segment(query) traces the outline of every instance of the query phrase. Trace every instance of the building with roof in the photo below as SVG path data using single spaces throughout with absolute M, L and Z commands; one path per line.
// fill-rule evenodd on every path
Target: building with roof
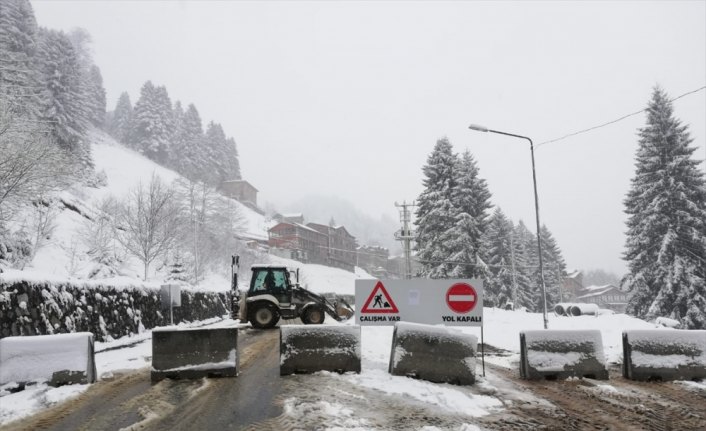
M 306 263 L 310 263 L 327 264 L 327 257 L 326 250 L 328 246 L 329 239 L 326 235 L 310 227 L 298 223 L 280 222 L 268 230 L 268 245 L 272 254 L 297 260 Z
M 257 206 L 257 196 L 258 190 L 250 183 L 244 180 L 231 180 L 225 181 L 221 184 L 221 190 L 224 195 L 237 200 L 260 214 L 264 214 L 264 211 Z
M 326 265 L 341 268 L 353 272 L 357 261 L 357 240 L 342 226 L 331 226 L 315 223 L 308 223 L 307 226 L 327 236 L 328 240 L 325 252 L 326 254 Z
M 379 246 L 372 246 L 364 245 L 357 248 L 357 266 L 362 268 L 375 277 L 380 278 L 387 278 L 389 274 L 388 268 L 389 252 L 387 248 Z
M 609 285 L 597 286 L 589 286 L 582 289 L 575 298 L 575 302 L 597 304 L 600 308 L 609 309 L 619 313 L 624 313 L 626 308 L 629 297 L 628 293 L 620 290 L 618 287 L 608 284 Z

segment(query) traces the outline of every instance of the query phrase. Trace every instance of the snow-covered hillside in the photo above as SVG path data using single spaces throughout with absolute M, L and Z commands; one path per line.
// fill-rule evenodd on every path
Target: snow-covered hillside
M 57 204 L 58 213 L 55 219 L 55 227 L 46 244 L 40 248 L 32 262 L 24 270 L 33 277 L 64 277 L 85 278 L 93 265 L 78 238 L 82 225 L 91 222 L 77 211 L 92 217 L 97 212 L 96 206 L 109 195 L 121 199 L 140 183 L 147 183 L 154 174 L 168 184 L 181 177 L 178 173 L 159 165 L 117 142 L 104 132 L 93 129 L 88 136 L 92 144 L 92 151 L 96 172 L 100 175 L 105 175 L 106 185 L 98 188 L 75 186 L 61 193 L 60 198 L 65 204 Z M 234 200 L 234 204 L 242 217 L 244 233 L 253 238 L 265 238 L 268 225 L 266 218 Z M 121 269 L 121 275 L 131 278 L 138 278 L 141 273 L 141 263 L 129 258 Z M 223 279 L 228 280 L 226 274 L 213 284 L 220 285 Z M 77 210 L 70 210 L 66 204 L 71 206 Z M 159 281 L 160 273 L 154 278 Z

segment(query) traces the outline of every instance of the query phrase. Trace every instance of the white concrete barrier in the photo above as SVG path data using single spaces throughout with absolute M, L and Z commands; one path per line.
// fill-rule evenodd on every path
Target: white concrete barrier
M 554 380 L 572 377 L 582 377 L 596 379 L 608 379 L 608 373 L 606 369 L 601 332 L 597 330 L 532 330 L 520 332 L 520 347 L 521 351 L 520 364 L 520 376 L 525 379 L 535 380 L 540 379 Z
M 287 375 L 297 373 L 310 373 L 318 371 L 347 372 L 354 372 L 359 373 L 361 369 L 361 348 L 360 341 L 361 330 L 360 326 L 319 325 L 285 325 L 280 327 L 280 375 Z
M 7 337 L 0 340 L 0 385 L 14 382 L 20 385 L 34 381 L 45 381 L 54 386 L 77 383 L 81 384 L 92 383 L 96 381 L 96 372 L 93 334 L 88 332 L 63 334 Z
M 472 385 L 475 381 L 475 371 L 478 340 L 476 336 L 450 328 L 404 322 L 395 323 L 389 368 L 389 372 L 394 375 L 413 377 L 434 382 L 443 382 L 464 385 Z
M 681 380 L 702 379 L 706 378 L 706 330 L 654 329 L 656 330 L 628 330 L 623 332 L 623 376 L 628 379 L 645 381 L 650 380 Z
M 237 377 L 239 370 L 238 341 L 238 328 L 186 328 L 166 327 L 154 329 L 152 335 L 152 359 L 151 380 L 155 382 L 166 378 L 177 379 L 196 379 L 204 377 Z

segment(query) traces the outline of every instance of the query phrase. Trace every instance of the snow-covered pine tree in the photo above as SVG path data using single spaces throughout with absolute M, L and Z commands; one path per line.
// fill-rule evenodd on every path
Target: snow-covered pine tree
M 38 29 L 32 7 L 28 0 L 2 0 L 0 4 L 0 96 L 15 114 L 32 118 L 37 118 L 41 114 L 39 93 L 41 88 L 35 62 L 36 58 Z
M 181 120 L 176 125 L 172 148 L 170 154 L 171 164 L 177 172 L 194 181 L 200 180 L 206 170 L 206 165 L 204 147 L 204 136 L 201 118 L 196 107 L 190 103 L 186 111 L 181 113 Z M 175 105 L 175 117 L 181 110 L 181 104 Z
M 88 106 L 89 110 L 88 114 L 90 122 L 97 127 L 102 128 L 104 125 L 106 113 L 106 92 L 103 86 L 103 80 L 100 70 L 97 65 L 92 65 L 89 70 L 86 82 L 87 87 L 86 89 Z
M 112 114 L 109 126 L 109 131 L 114 138 L 127 146 L 130 142 L 130 136 L 133 126 L 133 110 L 130 98 L 127 92 L 123 92 L 117 101 L 115 109 Z
M 477 164 L 470 151 L 466 150 L 462 155 L 457 166 L 455 186 L 452 193 L 455 226 L 445 234 L 450 247 L 450 260 L 458 263 L 453 266 L 450 276 L 456 278 L 479 278 L 486 279 L 489 274 L 485 265 L 486 255 L 482 239 L 488 224 L 488 212 L 491 207 L 490 200 L 491 196 L 485 180 L 479 177 L 479 170 Z
M 220 187 L 222 181 L 233 179 L 226 177 L 227 173 L 226 161 L 227 157 L 226 145 L 226 136 L 221 125 L 211 121 L 206 128 L 203 151 L 205 158 L 205 168 L 202 172 L 204 180 L 209 184 L 215 187 Z
M 566 272 L 566 265 L 559 247 L 555 239 L 545 224 L 541 226 L 540 232 L 542 244 L 543 264 L 548 309 L 551 309 L 552 305 L 561 302 L 560 296 L 561 288 Z M 535 277 L 538 285 L 542 282 L 539 277 L 538 267 Z
M 188 284 L 187 281 L 188 276 L 187 271 L 185 267 L 185 260 L 182 252 L 178 248 L 174 253 L 172 257 L 166 281 L 175 282 L 182 284 Z
M 486 260 L 490 273 L 485 285 L 484 294 L 493 304 L 502 307 L 508 302 L 512 302 L 514 297 L 513 258 L 514 254 L 512 249 L 513 243 L 513 226 L 512 221 L 508 219 L 500 208 L 496 208 L 488 221 L 488 225 L 483 239 L 483 243 L 486 250 Z
M 167 165 L 167 156 L 169 149 L 169 141 L 172 134 L 173 118 L 171 102 L 165 87 L 155 87 L 150 80 L 142 86 L 140 98 L 135 105 L 133 113 L 133 144 L 136 149 L 151 159 L 163 165 Z
M 706 328 L 706 186 L 703 173 L 698 169 L 699 162 L 692 157 L 695 150 L 687 126 L 673 116 L 673 108 L 667 94 L 660 88 L 656 87 L 648 104 L 646 125 L 639 130 L 639 140 L 636 155 L 636 171 L 624 203 L 628 217 L 625 259 L 628 263 L 629 273 L 622 279 L 622 287 L 632 293 L 628 306 L 628 312 L 642 318 L 651 319 L 662 316 L 678 320 L 687 328 Z
M 528 229 L 522 220 L 520 220 L 514 230 L 514 235 L 513 240 L 516 274 L 517 289 L 516 290 L 516 302 L 515 307 L 525 307 L 530 311 L 541 311 L 541 288 L 533 277 L 538 267 L 536 237 Z
M 98 127 L 102 127 L 104 122 L 106 109 L 106 95 L 103 86 L 102 76 L 98 67 L 94 64 L 91 46 L 92 39 L 88 31 L 82 28 L 73 28 L 67 36 L 73 45 L 79 67 L 79 77 L 80 85 L 84 100 L 84 108 L 86 111 L 86 116 L 92 124 Z
M 224 177 L 226 180 L 241 179 L 241 176 L 239 160 L 239 156 L 235 139 L 230 136 L 226 141 L 225 151 L 227 155 L 226 162 L 226 174 Z
M 458 158 L 453 152 L 452 146 L 447 137 L 438 140 L 425 165 L 422 169 L 425 177 L 423 181 L 424 189 L 417 200 L 418 204 L 415 223 L 417 227 L 416 245 L 417 257 L 422 266 L 420 275 L 432 278 L 447 278 L 453 269 L 453 265 L 447 263 L 451 255 L 449 245 L 444 239 L 446 234 L 453 229 L 456 223 L 453 206 L 453 191 L 455 186 Z
M 82 89 L 80 78 L 80 66 L 75 50 L 64 32 L 40 28 L 39 34 L 38 55 L 42 82 L 45 88 L 42 94 L 42 100 L 43 104 L 42 115 L 47 124 L 52 136 L 61 147 L 73 155 L 79 166 L 83 169 L 92 169 L 93 164 L 90 153 L 90 146 L 84 138 L 89 122 L 85 105 L 85 94 Z

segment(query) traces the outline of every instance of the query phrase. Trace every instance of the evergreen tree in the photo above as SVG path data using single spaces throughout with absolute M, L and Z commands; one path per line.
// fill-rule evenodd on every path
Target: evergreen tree
M 41 89 L 35 63 L 37 48 L 38 29 L 32 7 L 28 0 L 2 0 L 0 4 L 0 97 L 6 102 L 10 102 L 10 109 L 17 114 L 34 118 L 40 116 L 40 100 L 39 93 Z
M 118 99 L 115 109 L 112 114 L 109 131 L 113 137 L 124 144 L 128 145 L 131 141 L 130 136 L 133 126 L 133 110 L 130 98 L 127 92 L 123 92 Z
M 434 148 L 422 170 L 425 177 L 423 181 L 424 189 L 417 200 L 418 204 L 416 215 L 417 235 L 416 240 L 417 256 L 422 266 L 420 275 L 432 278 L 447 278 L 453 269 L 453 265 L 447 263 L 451 255 L 449 244 L 444 240 L 448 238 L 447 232 L 451 231 L 455 225 L 453 197 L 456 179 L 457 156 L 453 153 L 452 146 L 448 139 L 445 137 L 438 140 Z
M 536 238 L 527 228 L 524 223 L 520 220 L 514 230 L 513 241 L 516 271 L 515 276 L 517 285 L 516 292 L 516 302 L 515 307 L 525 307 L 530 311 L 537 311 L 541 310 L 541 288 L 534 278 L 534 275 L 537 270 L 537 253 Z
M 182 112 L 181 104 L 175 105 L 175 116 L 181 115 L 181 119 L 176 128 L 176 135 L 174 138 L 171 156 L 172 160 L 171 165 L 180 173 L 190 179 L 195 180 L 201 179 L 204 172 L 209 171 L 205 161 L 204 144 L 204 137 L 202 123 L 200 116 L 196 108 L 193 104 L 189 105 L 186 112 Z
M 224 150 L 226 146 L 226 136 L 221 125 L 212 121 L 208 125 L 206 129 L 203 150 L 203 154 L 205 157 L 205 168 L 202 172 L 204 180 L 209 184 L 215 187 L 219 187 L 222 182 L 230 178 L 226 178 L 226 155 Z
M 79 68 L 78 67 L 80 85 L 83 96 L 84 102 L 83 106 L 86 112 L 86 116 L 92 124 L 98 127 L 102 127 L 104 122 L 106 109 L 106 98 L 102 76 L 99 69 L 93 62 L 93 58 L 91 48 L 91 37 L 87 30 L 80 28 L 74 28 L 69 32 L 67 36 L 73 46 Z
M 226 160 L 225 169 L 225 173 L 224 177 L 226 181 L 227 180 L 242 179 L 240 170 L 239 157 L 236 142 L 234 138 L 231 137 L 226 140 L 225 145 Z
M 498 206 L 488 221 L 488 226 L 483 241 L 487 256 L 486 260 L 490 273 L 485 285 L 484 294 L 487 299 L 494 304 L 502 307 L 505 304 L 514 300 L 514 288 L 516 275 L 513 275 L 513 265 L 514 251 L 512 251 L 514 228 L 512 223 Z
M 91 123 L 97 127 L 103 127 L 105 121 L 106 111 L 106 93 L 103 84 L 103 80 L 100 70 L 97 65 L 92 65 L 88 72 L 88 75 L 86 92 L 88 107 L 88 117 Z
M 485 180 L 480 178 L 477 164 L 470 151 L 465 151 L 457 165 L 455 186 L 452 192 L 455 226 L 446 233 L 451 253 L 450 260 L 456 263 L 450 275 L 455 278 L 487 278 L 488 270 L 484 263 L 486 257 L 482 239 L 488 224 L 488 211 L 491 207 L 490 200 L 491 196 Z
M 628 215 L 625 259 L 629 266 L 629 273 L 623 278 L 622 287 L 633 293 L 628 304 L 628 312 L 642 318 L 652 319 L 661 316 L 677 319 L 687 328 L 706 328 L 706 186 L 703 173 L 698 169 L 699 162 L 691 157 L 695 150 L 686 126 L 673 116 L 673 108 L 666 93 L 661 88 L 655 88 L 647 109 L 647 125 L 639 130 L 639 141 L 636 156 L 636 171 L 624 204 Z
M 42 97 L 43 105 L 43 117 L 49 124 L 51 135 L 62 148 L 70 152 L 84 168 L 92 169 L 92 163 L 89 144 L 84 139 L 86 129 L 89 123 L 85 106 L 85 94 L 82 90 L 80 79 L 80 67 L 74 48 L 66 35 L 63 32 L 41 28 L 39 32 L 39 45 L 38 54 L 41 70 L 42 80 L 45 86 Z
M 141 89 L 141 95 L 134 108 L 133 119 L 133 144 L 136 149 L 151 159 L 163 165 L 167 165 L 167 155 L 169 151 L 169 142 L 172 134 L 173 122 L 172 105 L 165 87 L 156 87 L 148 80 Z
M 563 280 L 566 274 L 566 265 L 559 247 L 555 239 L 547 227 L 543 225 L 540 230 L 542 245 L 543 264 L 545 285 L 547 298 L 547 307 L 549 308 L 554 304 L 561 302 L 560 293 Z M 539 286 L 541 281 L 539 275 L 539 270 L 538 267 L 535 277 Z

